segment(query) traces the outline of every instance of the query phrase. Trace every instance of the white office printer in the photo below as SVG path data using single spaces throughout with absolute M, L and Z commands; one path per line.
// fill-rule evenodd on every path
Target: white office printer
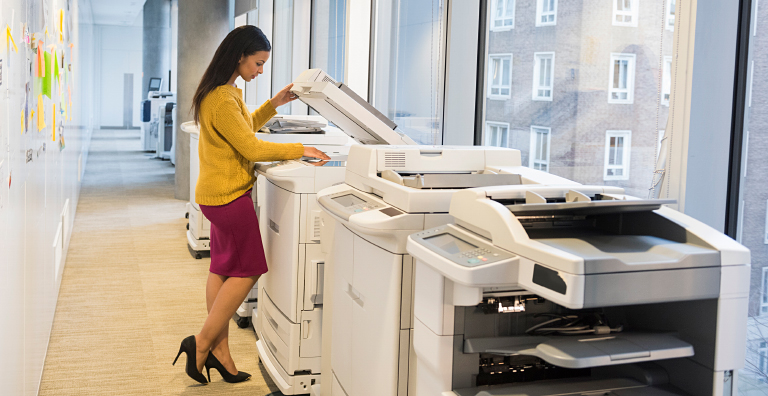
M 469 189 L 454 193 L 449 210 L 456 222 L 415 233 L 408 238 L 408 251 L 416 260 L 415 327 L 414 334 L 418 395 L 486 396 L 497 395 L 736 395 L 736 370 L 743 366 L 751 256 L 746 248 L 708 226 L 664 205 L 670 201 L 643 200 L 623 195 L 620 188 L 566 184 L 505 186 Z
M 174 139 L 173 110 L 176 103 L 175 92 L 149 91 L 146 100 L 142 101 L 141 108 L 141 119 L 142 123 L 141 146 L 143 151 L 156 151 L 155 158 L 166 159 L 170 159 L 170 153 Z
M 323 382 L 323 395 L 327 386 L 331 386 L 333 396 L 409 395 L 409 380 L 412 376 L 412 319 L 413 267 L 411 258 L 405 251 L 406 238 L 411 233 L 451 221 L 451 216 L 447 214 L 452 194 L 459 189 L 479 186 L 522 183 L 519 175 L 506 175 L 490 170 L 499 167 L 520 165 L 520 151 L 494 147 L 416 146 L 390 146 L 358 145 L 350 148 L 344 183 L 318 192 L 318 201 L 322 209 L 336 220 L 330 260 L 334 269 L 326 277 L 326 300 L 332 300 L 333 314 L 331 350 L 332 383 Z
M 258 311 L 252 310 L 254 327 L 259 337 L 257 344 L 260 358 L 271 377 L 283 394 L 308 394 L 311 386 L 320 381 L 324 306 L 323 280 L 326 257 L 321 248 L 321 228 L 323 221 L 316 197 L 317 192 L 326 187 L 343 182 L 348 153 L 352 144 L 414 144 L 409 138 L 396 131 L 394 124 L 343 84 L 336 82 L 319 69 L 310 69 L 301 74 L 294 82 L 292 90 L 301 100 L 340 129 L 335 129 L 344 139 L 343 144 L 322 144 L 321 136 L 293 134 L 292 138 L 306 145 L 310 142 L 333 159 L 321 167 L 308 161 L 296 160 L 259 164 L 256 168 L 258 177 L 254 195 L 269 269 L 259 280 Z M 285 142 L 289 135 L 278 134 L 272 142 Z

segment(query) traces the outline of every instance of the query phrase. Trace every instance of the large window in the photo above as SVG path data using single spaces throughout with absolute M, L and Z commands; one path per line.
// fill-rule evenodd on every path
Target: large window
M 314 0 L 312 4 L 312 14 L 311 67 L 322 69 L 338 82 L 344 81 L 345 28 L 346 14 L 346 0 Z
M 492 99 L 507 99 L 511 97 L 512 54 L 496 54 L 489 56 L 489 64 L 488 77 L 487 79 L 489 83 L 488 92 L 488 97 Z
M 283 0 L 274 3 L 274 36 L 272 39 L 273 50 L 272 48 L 272 92 L 276 93 L 278 92 L 293 81 L 292 71 L 293 57 L 293 21 L 294 7 L 293 0 Z M 279 114 L 291 114 L 291 106 L 287 105 L 276 108 Z
M 613 0 L 613 25 L 620 26 L 638 27 L 638 6 L 639 0 Z
M 537 0 L 536 22 L 536 26 L 547 26 L 556 25 L 557 7 L 557 0 Z
M 399 125 L 398 129 L 420 144 L 442 144 L 443 85 L 444 81 L 446 22 L 446 8 L 443 0 L 383 0 L 376 2 L 375 17 L 373 77 L 372 92 L 372 105 Z
M 640 19 L 638 28 L 615 27 L 608 19 L 619 4 L 614 0 L 587 3 L 566 1 L 531 0 L 526 2 L 518 1 L 516 29 L 500 32 L 493 29 L 498 2 L 488 1 L 485 47 L 483 53 L 484 94 L 479 98 L 483 127 L 488 122 L 508 123 L 509 147 L 520 150 L 524 164 L 584 184 L 605 184 L 624 188 L 627 194 L 644 198 L 648 196 L 658 156 L 658 131 L 665 130 L 670 107 L 658 105 L 661 97 L 667 97 L 673 82 L 675 67 L 668 68 L 673 57 L 672 44 L 676 33 L 665 29 L 667 0 L 644 1 L 640 4 L 635 0 L 622 3 L 622 10 L 629 10 L 629 21 Z M 493 71 L 498 63 L 493 57 L 499 54 L 514 54 L 512 71 L 509 75 L 510 96 L 502 99 L 494 96 L 493 86 L 504 87 Z M 623 150 L 606 150 L 606 130 L 632 131 L 632 145 L 628 136 L 620 136 L 619 143 Z M 547 27 L 533 27 L 550 11 L 554 11 L 557 24 Z M 483 128 L 482 143 L 489 142 L 490 128 Z M 606 161 L 612 153 L 613 161 L 606 172 Z
M 554 73 L 555 53 L 553 52 L 538 52 L 534 54 L 534 67 L 533 82 L 532 99 L 542 101 L 553 101 L 553 95 Z
M 610 68 L 609 85 L 610 83 L 608 102 L 619 104 L 632 104 L 634 100 L 635 62 L 636 58 L 636 54 L 626 54 L 612 53 L 610 59 Z
M 514 28 L 515 10 L 515 0 L 492 0 L 493 8 L 491 30 L 498 31 L 508 30 Z
M 631 140 L 631 131 L 610 131 L 606 131 L 605 150 L 604 180 L 629 180 L 629 175 L 630 154 Z
M 530 141 L 531 139 L 530 148 L 529 167 L 539 170 L 549 172 L 550 142 L 550 136 L 551 128 L 535 126 L 531 126 Z
M 509 123 L 487 122 L 486 125 L 486 141 L 485 145 L 489 146 L 504 147 L 509 147 Z

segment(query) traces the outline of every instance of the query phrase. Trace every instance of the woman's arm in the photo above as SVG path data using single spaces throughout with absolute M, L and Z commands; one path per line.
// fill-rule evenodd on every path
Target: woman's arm
M 245 119 L 236 100 L 230 97 L 225 97 L 217 106 L 213 119 L 213 126 L 236 151 L 252 162 L 262 162 L 295 159 L 300 158 L 306 151 L 301 143 L 276 143 L 263 141 L 257 138 Z M 259 113 L 262 117 L 268 115 L 261 125 L 267 121 L 274 113 L 274 109 L 269 101 L 253 114 Z
M 254 131 L 260 130 L 276 113 L 276 108 L 295 100 L 298 97 L 289 91 L 294 84 L 289 84 L 276 94 L 274 97 L 267 101 L 258 109 L 251 114 L 253 123 Z

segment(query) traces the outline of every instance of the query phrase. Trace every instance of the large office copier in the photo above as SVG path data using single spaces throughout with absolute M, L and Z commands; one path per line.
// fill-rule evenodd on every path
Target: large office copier
M 154 91 L 150 90 L 146 100 L 142 101 L 140 114 L 142 123 L 141 146 L 143 151 L 154 151 L 156 154 L 154 158 L 163 159 L 167 160 L 171 158 L 175 143 L 174 114 L 176 104 L 175 93 L 171 92 Z
M 324 274 L 326 258 L 321 246 L 322 214 L 315 197 L 319 190 L 344 181 L 345 167 L 351 144 L 342 144 L 317 144 L 313 145 L 330 156 L 332 160 L 322 166 L 309 161 L 295 160 L 256 165 L 258 176 L 254 195 L 269 269 L 259 280 L 258 311 L 253 310 L 254 328 L 259 338 L 257 345 L 260 358 L 274 382 L 283 394 L 310 394 L 310 387 L 320 382 L 323 332 Z M 336 82 L 319 69 L 311 69 L 304 72 L 294 81 L 292 91 L 301 100 L 340 129 L 353 144 L 414 144 L 409 138 L 395 130 L 395 125 L 347 87 Z M 300 137 L 298 141 L 308 146 L 309 140 Z
M 413 365 L 412 328 L 413 263 L 405 248 L 408 234 L 451 222 L 448 212 L 451 195 L 459 189 L 492 185 L 518 184 L 519 176 L 501 174 L 493 170 L 500 167 L 521 165 L 520 151 L 498 147 L 419 146 L 390 146 L 358 145 L 350 148 L 344 184 L 328 187 L 317 194 L 322 209 L 336 220 L 330 259 L 334 268 L 326 277 L 326 298 L 332 299 L 331 383 L 322 382 L 322 394 L 326 396 L 329 385 L 333 396 L 391 396 L 413 394 Z
M 569 184 L 501 186 L 463 190 L 453 195 L 449 211 L 456 223 L 441 225 L 409 236 L 407 250 L 415 259 L 414 336 L 418 395 L 468 396 L 627 395 L 736 395 L 736 372 L 744 363 L 750 266 L 750 251 L 728 237 L 697 220 L 665 206 L 671 201 L 639 199 L 624 195 L 620 188 Z

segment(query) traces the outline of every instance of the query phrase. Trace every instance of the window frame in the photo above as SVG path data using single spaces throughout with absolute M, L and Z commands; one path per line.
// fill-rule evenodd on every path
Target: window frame
M 501 122 L 495 121 L 485 121 L 485 129 L 484 144 L 485 146 L 500 147 L 509 147 L 509 137 L 510 123 Z M 506 130 L 506 134 L 507 146 L 501 146 L 501 142 L 503 139 L 501 138 L 502 134 L 499 134 L 498 145 L 494 144 L 489 144 L 490 136 L 490 127 L 504 128 Z
M 498 19 L 495 14 L 495 11 L 500 1 L 504 6 L 504 13 L 505 15 L 507 10 L 506 5 L 506 0 L 493 0 L 491 5 L 490 16 L 490 31 L 496 32 L 507 31 L 514 29 L 515 25 L 516 11 L 516 0 L 512 0 L 512 16 L 507 18 L 503 17 Z M 511 25 L 504 26 L 503 21 L 508 20 L 509 18 L 512 22 Z M 502 26 L 495 26 L 496 20 L 501 20 L 502 22 Z
M 613 104 L 633 104 L 634 102 L 635 79 L 636 73 L 636 54 L 630 53 L 611 53 L 610 57 L 609 78 L 608 103 Z M 627 69 L 627 99 L 613 99 L 612 95 L 617 89 L 613 87 L 613 83 L 615 75 L 614 73 L 615 69 L 614 66 L 615 62 L 623 59 L 631 60 L 629 61 Z
M 662 79 L 660 103 L 665 106 L 669 107 L 671 95 L 671 87 L 672 75 L 671 77 L 673 57 L 671 56 L 664 56 L 662 71 Z M 668 96 L 665 100 L 665 95 L 666 93 Z
M 544 14 L 542 9 L 545 1 L 550 1 L 548 0 L 537 0 L 536 9 L 536 16 L 535 25 L 536 27 L 555 26 L 557 23 L 557 18 L 558 0 L 552 0 L 554 5 L 553 10 L 548 12 Z M 542 22 L 542 17 L 549 14 L 553 15 L 553 20 L 550 22 Z
M 550 173 L 551 167 L 550 157 L 551 149 L 551 127 L 546 127 L 535 125 L 530 125 L 530 136 L 529 159 L 529 168 L 533 169 L 542 170 L 536 168 L 537 161 L 534 153 L 538 151 L 536 145 L 537 141 L 535 138 L 538 133 L 534 129 L 546 130 L 547 139 L 546 146 L 547 147 L 546 154 L 546 160 L 538 161 L 538 164 L 545 163 L 546 169 L 544 172 Z
M 629 13 L 623 11 L 619 11 L 618 8 L 617 0 L 612 0 L 612 26 L 633 27 L 638 27 L 639 4 L 639 0 L 630 0 L 631 9 Z M 625 22 L 617 22 L 615 18 L 619 15 L 627 15 L 631 16 L 631 20 L 629 23 Z
M 629 180 L 631 152 L 631 130 L 607 130 L 604 149 L 604 165 L 603 180 L 605 181 L 622 180 Z M 609 165 L 610 151 L 611 147 L 610 142 L 611 137 L 624 137 L 624 144 L 622 148 L 622 164 L 618 166 L 616 165 Z M 622 169 L 622 175 L 618 176 L 614 175 L 608 175 L 608 169 Z
M 513 60 L 514 58 L 512 53 L 507 53 L 503 54 L 488 54 L 487 85 L 487 98 L 491 100 L 509 100 L 512 96 L 512 78 Z M 492 75 L 492 69 L 494 65 L 493 59 L 498 59 L 502 60 L 502 70 L 503 68 L 503 59 L 509 59 L 509 80 L 508 93 L 507 95 L 497 94 L 493 94 L 492 90 L 494 87 Z M 504 87 L 504 85 L 499 85 L 499 93 Z
M 553 101 L 554 92 L 555 66 L 555 60 L 556 54 L 553 50 L 549 52 L 535 52 L 534 55 L 534 63 L 533 61 L 534 68 L 532 90 L 532 101 Z M 547 90 L 547 86 L 539 86 L 540 74 L 540 61 L 546 56 L 551 56 L 551 60 L 550 79 L 551 84 L 548 88 L 550 92 L 549 97 L 538 95 L 538 91 L 543 88 Z

